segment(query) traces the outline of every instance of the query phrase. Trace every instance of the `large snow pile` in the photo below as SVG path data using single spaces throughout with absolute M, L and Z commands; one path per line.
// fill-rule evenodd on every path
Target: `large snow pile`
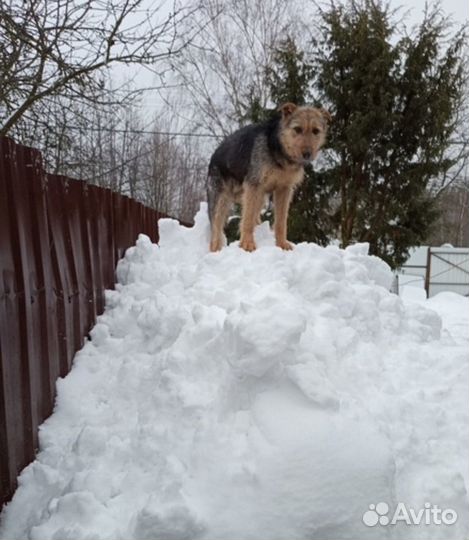
M 468 535 L 468 344 L 441 330 L 441 317 L 418 303 L 406 303 L 388 291 L 392 275 L 383 261 L 367 255 L 367 245 L 355 245 L 345 250 L 302 243 L 289 253 L 276 248 L 267 224 L 257 228 L 258 251 L 248 254 L 233 244 L 216 254 L 207 253 L 209 224 L 203 207 L 192 230 L 172 220 L 160 220 L 160 247 L 143 235 L 119 264 L 117 290 L 108 292 L 106 310 L 91 333 L 92 338 L 76 357 L 73 371 L 59 383 L 56 410 L 40 429 L 41 450 L 35 462 L 23 471 L 15 497 L 3 512 L 2 539 L 41 540 L 190 540 L 319 540 L 399 538 L 460 540 Z M 387 523 L 386 518 L 373 527 L 376 503 L 381 514 L 400 502 L 417 512 L 430 504 L 457 512 L 458 518 L 454 525 Z M 365 511 L 370 518 L 367 525 L 362 521 Z

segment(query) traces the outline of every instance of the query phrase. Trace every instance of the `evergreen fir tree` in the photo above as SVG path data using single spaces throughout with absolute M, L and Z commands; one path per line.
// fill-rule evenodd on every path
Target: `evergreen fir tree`
M 423 242 L 437 216 L 434 201 L 428 188 L 430 181 L 445 173 L 454 164 L 446 155 L 454 128 L 464 80 L 463 57 L 464 35 L 462 31 L 456 34 L 448 45 L 445 40 L 449 25 L 437 9 L 427 13 L 414 39 L 406 36 L 396 40 L 396 30 L 387 4 L 370 0 L 350 0 L 346 5 L 334 6 L 322 14 L 324 43 L 316 52 L 317 90 L 333 111 L 334 122 L 328 142 L 333 151 L 335 163 L 328 171 L 338 207 L 331 219 L 343 246 L 356 241 L 369 241 L 371 253 L 379 255 L 394 267 L 401 265 L 408 255 L 408 249 Z

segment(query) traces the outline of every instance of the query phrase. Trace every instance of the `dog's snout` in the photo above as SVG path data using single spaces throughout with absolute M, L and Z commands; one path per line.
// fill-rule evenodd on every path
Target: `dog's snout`
M 303 157 L 305 160 L 309 160 L 311 157 L 312 153 L 309 151 L 304 151 L 303 153 Z

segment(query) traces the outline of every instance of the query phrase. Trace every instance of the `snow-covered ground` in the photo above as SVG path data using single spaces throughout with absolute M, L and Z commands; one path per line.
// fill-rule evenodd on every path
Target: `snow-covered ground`
M 106 310 L 93 330 L 91 341 L 77 354 L 72 372 L 58 383 L 57 409 L 40 430 L 41 449 L 35 462 L 23 470 L 14 499 L 3 511 L 0 537 L 4 540 L 101 540 L 268 540 L 461 539 L 469 537 L 468 487 L 469 483 L 469 299 L 443 293 L 428 301 L 409 292 L 402 299 L 387 291 L 393 275 L 381 260 L 367 255 L 367 245 L 355 245 L 345 250 L 302 243 L 289 253 L 276 248 L 266 224 L 257 229 L 259 249 L 251 255 L 233 244 L 216 254 L 208 254 L 208 223 L 205 210 L 200 211 L 194 229 L 186 229 L 170 219 L 160 221 L 161 240 L 159 248 L 142 235 L 119 264 L 117 290 L 108 292 Z M 388 523 L 399 503 L 421 517 L 420 524 Z M 447 523 L 457 514 L 457 522 L 451 525 L 428 519 L 433 508 L 444 509 Z

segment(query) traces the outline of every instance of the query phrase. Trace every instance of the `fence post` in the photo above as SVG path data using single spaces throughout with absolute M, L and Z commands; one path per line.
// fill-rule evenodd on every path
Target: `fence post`
M 427 256 L 427 261 L 425 279 L 425 289 L 427 298 L 429 298 L 430 289 L 431 269 L 431 247 L 428 247 Z

